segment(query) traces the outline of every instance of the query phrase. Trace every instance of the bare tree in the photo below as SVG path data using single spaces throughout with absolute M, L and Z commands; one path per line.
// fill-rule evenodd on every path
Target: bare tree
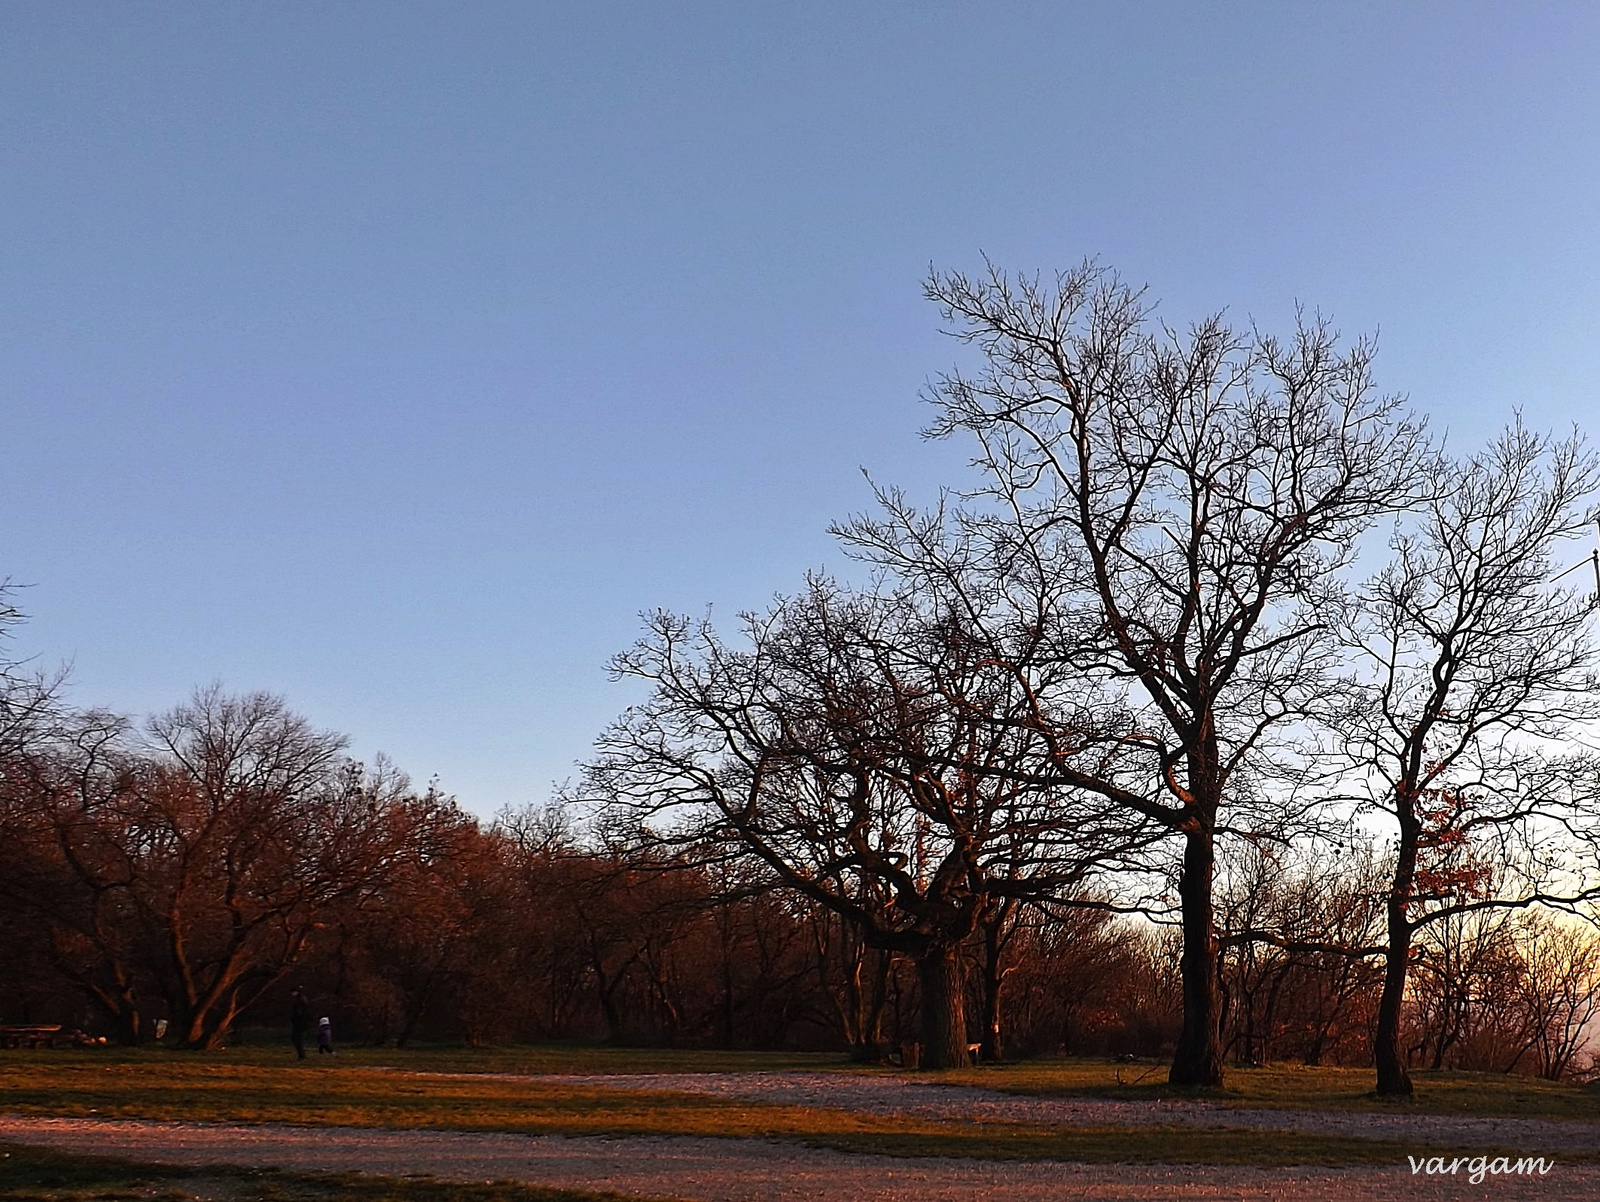
M 80 715 L 52 744 L 11 761 L 7 823 L 26 840 L 28 875 L 6 886 L 48 929 L 58 968 L 105 1008 L 121 1039 L 136 1042 L 155 999 L 162 999 L 181 1046 L 218 1047 L 239 1013 L 303 958 L 315 933 L 340 907 L 373 896 L 402 852 L 424 850 L 445 809 L 439 797 L 415 797 L 404 777 L 384 765 L 372 773 L 343 757 L 343 737 L 315 729 L 269 694 L 229 697 L 214 687 L 151 722 L 147 743 L 132 741 L 122 722 L 104 715 Z
M 47 739 L 29 738 L 0 761 L 5 803 L 0 828 L 4 860 L 0 874 L 0 894 L 23 923 L 38 930 L 50 964 L 101 1008 L 119 1042 L 136 1044 L 143 1035 L 143 1019 L 159 994 L 149 968 L 161 939 L 159 924 L 140 904 L 134 888 L 144 868 L 138 783 L 148 766 L 126 746 L 126 724 L 113 714 L 62 714 Z
M 1414 949 L 1408 1058 L 1436 1071 L 1448 1065 L 1483 1071 L 1509 1071 L 1524 1052 L 1528 1032 L 1519 996 L 1523 969 L 1515 947 L 1513 918 L 1509 910 L 1493 908 L 1449 913 L 1418 931 Z
M 514 877 L 509 862 L 509 841 L 483 830 L 470 816 L 440 803 L 425 836 L 395 848 L 379 889 L 339 907 L 342 953 L 359 956 L 369 992 L 382 1000 L 367 1016 L 374 1042 L 406 1046 L 431 1012 L 448 1009 L 468 1039 L 494 1024 L 479 1016 L 506 1012 L 507 983 L 513 975 L 514 932 L 504 917 L 518 908 Z
M 831 1016 L 850 1047 L 852 1058 L 862 1062 L 874 1061 L 882 1057 L 883 1027 L 891 967 L 891 953 L 869 946 L 860 926 L 828 908 L 812 904 L 804 922 L 812 942 L 814 965 L 819 984 L 831 1010 Z
M 1382 865 L 1369 848 L 1358 845 L 1347 854 L 1313 839 L 1288 848 L 1262 841 L 1249 846 L 1245 854 L 1232 858 L 1220 881 L 1218 911 L 1224 955 L 1222 980 L 1233 1046 L 1240 1063 L 1260 1063 L 1294 1053 L 1310 1064 L 1318 1064 L 1351 1026 L 1361 1024 L 1360 998 L 1373 992 L 1374 976 L 1368 959 L 1377 952 L 1382 919 L 1380 876 Z
M 1019 716 L 1032 704 L 1013 673 L 951 612 L 920 609 L 910 594 L 854 594 L 815 578 L 805 593 L 745 619 L 746 649 L 730 648 L 706 624 L 655 614 L 646 639 L 614 661 L 616 673 L 650 682 L 655 695 L 603 734 L 586 782 L 599 798 L 632 806 L 685 842 L 730 846 L 759 860 L 774 882 L 832 911 L 859 928 L 869 946 L 913 958 L 919 972 L 925 1065 L 936 1069 L 966 1063 L 967 1039 L 959 950 L 997 899 L 1073 895 L 1094 870 L 1120 866 L 1152 837 L 1151 831 L 1106 830 L 1099 800 L 1037 782 L 1040 739 Z
M 1003 1044 L 1028 1054 L 1085 1053 L 1099 1046 L 1113 1053 L 1150 1053 L 1177 1028 L 1168 1032 L 1161 988 L 1172 980 L 1171 966 L 1160 963 L 1158 929 L 1102 911 L 1078 908 L 1047 912 L 1031 907 L 1019 907 L 1005 946 L 1006 986 L 1011 998 Z
M 1008 528 L 1009 562 L 1051 605 L 1038 619 L 1050 625 L 1074 692 L 1131 715 L 1117 738 L 1090 746 L 1068 731 L 1052 745 L 1054 780 L 1105 797 L 1134 825 L 1152 823 L 1184 842 L 1178 892 L 1183 924 L 1184 1027 L 1169 1076 L 1175 1084 L 1217 1085 L 1222 1076 L 1212 885 L 1219 834 L 1280 828 L 1294 813 L 1293 771 L 1300 757 L 1290 736 L 1337 685 L 1335 620 L 1345 602 L 1338 584 L 1362 530 L 1411 497 L 1428 456 L 1422 430 L 1372 380 L 1373 345 L 1363 340 L 1344 350 L 1322 321 L 1303 321 L 1287 342 L 1208 317 L 1183 336 L 1153 323 L 1141 295 L 1090 262 L 1045 284 L 989 271 L 979 278 L 934 274 L 926 287 L 958 338 L 978 346 L 986 358 L 979 375 L 946 375 L 934 386 L 934 437 L 966 431 L 977 439 L 975 462 L 987 479 L 955 521 L 964 528 Z M 857 530 L 864 554 L 886 561 L 915 552 L 916 538 L 884 539 L 881 526 Z M 1053 721 L 1046 697 L 1037 693 L 1039 730 Z
M 1413 1091 L 1399 1042 L 1413 938 L 1420 928 L 1464 912 L 1536 904 L 1571 905 L 1596 894 L 1594 758 L 1574 752 L 1585 724 L 1600 716 L 1591 621 L 1597 601 L 1592 593 L 1550 584 L 1552 554 L 1565 540 L 1593 523 L 1592 499 L 1600 479 L 1600 464 L 1576 435 L 1561 442 L 1531 433 L 1517 423 L 1480 455 L 1436 468 L 1435 487 L 1416 520 L 1395 534 L 1392 559 L 1367 587 L 1349 637 L 1366 668 L 1368 686 L 1339 722 L 1350 763 L 1366 785 L 1365 803 L 1394 823 L 1395 855 L 1386 901 L 1385 980 L 1374 1047 L 1379 1094 L 1404 1095 Z
M 1572 922 L 1558 923 L 1537 912 L 1525 916 L 1515 933 L 1522 970 L 1517 992 L 1526 1020 L 1528 1037 L 1525 1051 L 1532 1054 L 1539 1077 L 1557 1081 L 1577 1069 L 1578 1056 L 1590 1042 L 1591 1025 L 1600 1012 L 1600 942 L 1592 925 Z
M 15 589 L 8 580 L 0 579 L 0 763 L 58 732 L 65 714 L 60 691 L 65 678 L 65 670 L 52 674 L 31 669 L 27 663 L 8 654 L 7 644 L 13 636 L 13 629 L 24 621 L 24 614 L 14 601 Z

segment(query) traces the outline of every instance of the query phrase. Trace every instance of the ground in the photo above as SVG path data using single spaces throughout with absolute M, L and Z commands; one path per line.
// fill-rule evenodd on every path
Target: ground
M 500 1200 L 616 1196 L 701 1199 L 900 1199 L 1455 1198 L 1485 1192 L 1502 1199 L 1600 1199 L 1600 1099 L 1587 1088 L 1452 1073 L 1422 1078 L 1413 1104 L 1379 1102 L 1362 1073 L 1284 1068 L 1234 1073 L 1226 1091 L 1200 1097 L 1153 1084 L 1156 1066 L 1112 1066 L 1089 1061 L 1020 1065 L 939 1076 L 851 1068 L 831 1059 L 558 1048 L 473 1052 L 348 1052 L 335 1064 L 299 1066 L 273 1048 L 208 1055 L 163 1053 L 8 1053 L 0 1059 L 0 1138 L 13 1152 L 0 1162 L 0 1199 L 122 1198 Z M 1506 1174 L 1522 1157 L 1544 1157 L 1549 1170 Z M 82 1160 L 89 1153 L 136 1163 Z

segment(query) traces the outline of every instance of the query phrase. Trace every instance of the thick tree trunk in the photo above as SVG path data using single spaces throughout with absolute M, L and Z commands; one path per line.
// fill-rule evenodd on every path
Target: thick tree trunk
M 846 944 L 843 957 L 843 980 L 842 985 L 843 1001 L 840 1007 L 846 1028 L 846 1034 L 854 1049 L 853 1054 L 858 1059 L 863 1056 L 863 1050 L 867 1041 L 864 1018 L 864 998 L 862 988 L 862 972 L 865 953 L 864 945 L 857 941 L 848 941 L 841 918 L 841 943 Z
M 1397 798 L 1400 837 L 1395 872 L 1386 906 L 1387 940 L 1384 981 L 1374 1039 L 1374 1057 L 1377 1076 L 1377 1093 L 1381 1096 L 1411 1096 L 1413 1085 L 1406 1068 L 1400 1045 L 1400 1029 L 1413 929 L 1407 912 L 1415 873 L 1419 836 L 1419 829 L 1408 794 L 1403 792 Z
M 230 999 L 219 1017 L 214 1017 L 202 1046 L 202 1050 L 219 1050 L 225 1046 L 226 1042 L 233 1032 L 233 1027 L 239 1011 L 237 999 Z
M 893 966 L 893 957 L 887 952 L 879 949 L 874 956 L 871 989 L 863 1029 L 865 1033 L 865 1046 L 871 1049 L 876 1057 L 884 1047 L 883 1020 L 888 998 L 890 976 Z
M 935 944 L 918 958 L 923 1043 L 921 1067 L 938 1070 L 963 1067 L 968 1063 L 963 991 L 957 949 L 951 945 Z
M 1201 828 L 1187 832 L 1182 873 L 1179 884 L 1182 913 L 1183 949 L 1180 963 L 1184 1006 L 1183 1026 L 1168 1080 L 1174 1085 L 1220 1087 L 1223 1081 L 1220 1029 L 1221 1003 L 1217 977 L 1217 949 L 1214 931 L 1212 888 L 1215 852 L 1212 828 L 1208 822 Z
M 1397 925 L 1391 917 L 1384 981 L 1374 1039 L 1374 1053 L 1377 1076 L 1377 1093 L 1381 1096 L 1410 1096 L 1413 1092 L 1413 1085 L 1405 1066 L 1400 1046 L 1400 1022 L 1407 975 L 1410 937 L 1410 929 L 1403 917 Z

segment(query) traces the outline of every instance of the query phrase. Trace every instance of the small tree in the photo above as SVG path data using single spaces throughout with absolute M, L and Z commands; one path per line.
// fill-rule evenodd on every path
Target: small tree
M 13 757 L 59 733 L 65 715 L 60 702 L 59 690 L 65 673 L 50 675 L 29 670 L 26 663 L 9 656 L 7 646 L 14 628 L 23 622 L 24 614 L 13 601 L 14 589 L 7 580 L 0 579 L 0 785 L 4 782 L 5 766 Z
M 1536 912 L 1525 917 L 1514 932 L 1522 966 L 1516 998 L 1525 1016 L 1527 1042 L 1512 1066 L 1530 1053 L 1539 1077 L 1557 1081 L 1579 1068 L 1578 1057 L 1590 1044 L 1590 1026 L 1600 1013 L 1600 940 L 1591 924 L 1553 922 L 1548 916 Z

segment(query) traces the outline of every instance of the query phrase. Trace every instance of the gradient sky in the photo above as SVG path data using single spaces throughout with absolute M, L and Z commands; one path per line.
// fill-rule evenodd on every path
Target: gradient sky
M 921 443 L 919 388 L 958 357 L 919 291 L 928 266 L 1054 269 L 1094 254 L 1150 288 L 1174 324 L 1218 307 L 1281 328 L 1301 300 L 1352 333 L 1381 329 L 1380 378 L 1470 447 L 1521 408 L 1538 428 L 1593 420 L 1600 373 L 1600 6 L 1580 4 L 626 4 L 441 3 L 79 4 L 0 4 L 0 575 L 27 585 L 15 651 L 73 664 L 73 698 L 140 714 L 168 707 L 204 681 L 277 691 L 317 723 L 349 732 L 363 757 L 384 749 L 419 781 L 433 774 L 478 813 L 544 799 L 631 696 L 602 670 L 652 606 L 733 616 L 838 559 L 825 524 L 869 504 L 861 468 L 924 496 L 962 478 L 963 447 Z

